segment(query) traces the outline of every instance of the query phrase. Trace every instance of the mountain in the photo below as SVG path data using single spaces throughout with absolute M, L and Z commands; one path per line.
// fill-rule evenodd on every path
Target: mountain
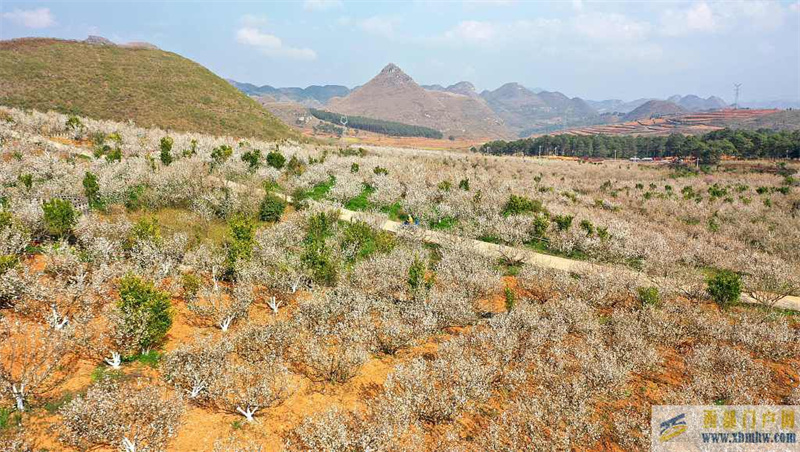
M 650 98 L 641 98 L 628 102 L 617 99 L 598 101 L 587 100 L 586 102 L 599 113 L 620 113 L 627 114 L 643 104 L 654 99 Z
M 684 113 L 688 111 L 680 106 L 670 101 L 654 100 L 650 100 L 633 110 L 624 117 L 624 121 L 630 121 L 660 117 Z
M 578 98 L 570 98 L 559 92 L 540 91 L 537 95 L 555 112 L 566 115 L 570 117 L 585 117 L 598 114 L 595 109 L 582 99 Z
M 390 63 L 381 72 L 368 82 L 341 98 L 332 98 L 326 107 L 329 111 L 350 115 L 355 115 L 428 127 L 441 131 L 446 136 L 484 138 L 507 137 L 508 133 L 497 116 L 481 98 L 445 91 L 429 91 L 420 86 L 397 66 Z M 466 89 L 466 85 L 460 85 L 458 89 Z
M 709 97 L 705 99 L 695 95 L 688 95 L 684 96 L 674 95 L 667 99 L 668 101 L 676 104 L 689 111 L 701 111 L 721 109 L 727 107 L 727 105 L 721 98 L 714 96 Z
M 479 97 L 475 87 L 472 83 L 466 81 L 462 81 L 455 84 L 449 86 L 444 90 L 451 93 L 463 95 L 468 97 L 477 98 Z
M 350 93 L 350 89 L 345 86 L 337 85 L 323 85 L 325 86 L 312 85 L 306 88 L 293 87 L 275 88 L 269 85 L 258 86 L 253 84 L 239 82 L 229 79 L 227 81 L 235 87 L 247 95 L 259 97 L 268 96 L 276 102 L 293 102 L 312 107 L 318 107 L 327 104 L 330 99 L 334 97 L 343 97 Z
M 298 136 L 265 109 L 204 67 L 174 53 L 148 48 L 125 48 L 97 38 L 94 43 L 41 38 L 25 38 L 0 42 L 0 104 L 13 107 L 78 114 L 94 118 L 121 121 L 133 120 L 138 126 L 268 139 Z
M 485 99 L 490 108 L 502 119 L 508 127 L 515 129 L 523 129 L 528 127 L 545 113 L 549 111 L 549 107 L 539 96 L 518 83 L 507 83 L 493 91 L 486 90 L 481 93 L 481 97 Z

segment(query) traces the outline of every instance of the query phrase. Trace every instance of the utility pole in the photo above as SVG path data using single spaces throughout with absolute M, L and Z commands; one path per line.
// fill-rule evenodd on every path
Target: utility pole
M 343 133 L 343 137 L 344 147 L 346 148 L 348 147 L 347 140 L 347 127 L 348 119 L 346 115 L 342 115 L 340 118 L 340 122 L 342 125 L 344 130 Z
M 735 101 L 734 102 L 734 109 L 738 109 L 739 107 L 739 95 L 740 91 L 741 83 L 737 83 L 739 84 L 734 84 Z
M 617 151 L 618 150 L 614 149 L 614 159 L 616 162 L 617 158 Z
M 541 158 L 542 154 L 542 145 L 539 145 L 539 152 L 538 157 Z

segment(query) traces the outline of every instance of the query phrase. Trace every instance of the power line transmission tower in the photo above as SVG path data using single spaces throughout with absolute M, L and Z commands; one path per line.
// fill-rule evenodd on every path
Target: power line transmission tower
M 740 91 L 741 83 L 737 83 L 739 84 L 734 84 L 735 99 L 734 104 L 734 109 L 738 109 L 739 107 L 739 95 Z

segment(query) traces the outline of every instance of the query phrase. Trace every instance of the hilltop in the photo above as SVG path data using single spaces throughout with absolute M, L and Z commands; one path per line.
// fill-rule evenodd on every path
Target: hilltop
M 428 127 L 441 131 L 445 136 L 468 137 L 501 137 L 509 134 L 495 113 L 478 97 L 442 91 L 429 91 L 423 88 L 397 66 L 390 63 L 381 72 L 368 82 L 342 98 L 332 98 L 327 108 L 333 112 L 399 122 L 406 124 Z
M 696 95 L 687 95 L 685 96 L 675 95 L 668 98 L 667 100 L 689 111 L 697 112 L 695 111 L 718 110 L 727 107 L 727 104 L 720 98 L 716 96 L 711 96 L 705 99 L 702 98 Z
M 685 113 L 687 110 L 680 106 L 670 101 L 654 100 L 650 100 L 633 110 L 623 118 L 627 121 L 631 121 L 643 119 L 648 119 L 656 117 L 660 117 Z
M 164 51 L 142 43 L 120 46 L 96 36 L 88 42 L 38 38 L 26 38 L 0 42 L 0 105 L 46 111 L 50 110 L 118 121 L 132 120 L 141 127 L 157 127 L 182 131 L 197 131 L 211 134 L 274 139 L 298 136 L 292 130 L 256 102 L 201 65 L 174 53 Z

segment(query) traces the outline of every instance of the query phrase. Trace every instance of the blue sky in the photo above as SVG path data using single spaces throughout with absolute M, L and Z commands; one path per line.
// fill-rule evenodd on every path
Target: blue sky
M 225 78 L 276 86 L 306 86 L 312 84 L 343 84 L 351 87 L 366 82 L 386 64 L 393 61 L 421 84 L 449 84 L 468 79 L 480 89 L 492 89 L 511 81 L 590 99 L 660 97 L 678 94 L 718 95 L 732 102 L 733 82 L 742 83 L 742 100 L 800 99 L 800 1 L 607 2 L 573 1 L 554 2 L 496 1 L 476 2 L 307 0 L 290 2 L 10 2 L 0 3 L 0 39 L 31 36 L 83 39 L 90 34 L 102 35 L 116 42 L 147 41 L 197 61 Z

